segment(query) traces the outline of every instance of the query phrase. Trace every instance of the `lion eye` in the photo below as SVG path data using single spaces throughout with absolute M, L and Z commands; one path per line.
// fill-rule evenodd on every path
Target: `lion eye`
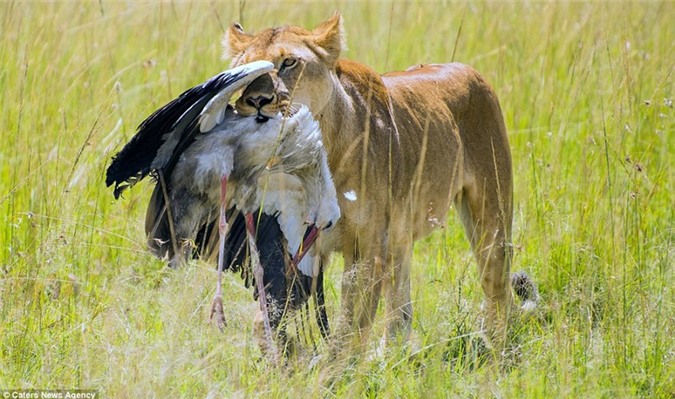
M 292 68 L 297 65 L 297 59 L 292 57 L 290 57 L 284 59 L 281 67 L 285 69 L 289 69 Z

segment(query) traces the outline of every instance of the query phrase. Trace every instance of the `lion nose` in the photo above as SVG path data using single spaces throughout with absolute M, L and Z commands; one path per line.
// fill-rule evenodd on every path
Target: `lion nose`
M 246 103 L 251 106 L 259 110 L 264 106 L 271 103 L 273 101 L 273 97 L 268 97 L 260 95 L 261 96 L 251 97 L 247 99 L 246 98 Z

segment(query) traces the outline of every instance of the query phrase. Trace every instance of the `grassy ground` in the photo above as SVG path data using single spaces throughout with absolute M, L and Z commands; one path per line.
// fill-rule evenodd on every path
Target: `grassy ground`
M 675 142 L 673 69 L 675 61 L 675 9 L 672 2 L 610 3 L 371 2 L 211 3 L 112 3 L 106 2 L 0 3 L 0 149 L 0 388 L 95 388 L 107 397 L 585 397 L 675 397 L 675 326 L 673 270 L 675 255 Z M 482 297 L 473 260 L 455 215 L 449 215 L 448 227 L 417 244 L 413 276 L 416 340 L 423 349 L 411 362 L 403 350 L 344 366 L 328 364 L 309 370 L 304 356 L 283 370 L 257 360 L 260 355 L 251 333 L 251 317 L 256 305 L 236 275 L 226 278 L 228 326 L 224 334 L 207 323 L 215 276 L 213 266 L 197 262 L 179 271 L 168 271 L 145 250 L 142 223 L 151 184 L 139 184 L 117 203 L 102 181 L 110 157 L 134 134 L 136 125 L 153 110 L 188 87 L 225 68 L 218 45 L 225 25 L 239 19 L 249 31 L 286 23 L 313 26 L 337 9 L 344 13 L 349 49 L 345 56 L 371 65 L 379 71 L 404 68 L 414 63 L 459 60 L 473 65 L 492 82 L 500 98 L 511 140 L 515 177 L 515 265 L 536 277 L 544 300 L 542 316 L 519 326 L 520 362 L 500 372 L 489 365 L 475 367 L 462 354 L 463 337 L 476 333 L 476 314 Z M 338 310 L 340 262 L 336 260 L 329 269 L 328 300 L 331 316 Z M 373 343 L 383 326 L 376 324 Z

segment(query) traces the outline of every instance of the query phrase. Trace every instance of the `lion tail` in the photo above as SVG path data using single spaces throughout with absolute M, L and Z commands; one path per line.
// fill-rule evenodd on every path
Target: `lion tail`
M 526 312 L 532 311 L 536 308 L 540 298 L 539 295 L 538 289 L 533 279 L 527 274 L 525 272 L 519 271 L 511 275 L 511 285 L 516 295 L 522 302 L 521 309 Z

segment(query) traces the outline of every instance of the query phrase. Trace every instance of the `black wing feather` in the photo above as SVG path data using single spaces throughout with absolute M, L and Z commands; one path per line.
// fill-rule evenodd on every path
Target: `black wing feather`
M 226 70 L 203 83 L 187 90 L 178 97 L 156 111 L 140 124 L 136 134 L 113 159 L 111 164 L 107 170 L 106 179 L 107 187 L 115 183 L 114 194 L 117 199 L 125 189 L 146 176 L 151 172 L 151 165 L 164 141 L 164 135 L 183 124 L 187 127 L 181 135 L 179 143 L 173 153 L 172 159 L 178 157 L 192 141 L 197 131 L 193 128 L 198 125 L 198 116 L 209 101 L 223 89 L 245 76 L 243 72 L 233 74 Z
M 311 291 L 312 278 L 301 273 L 289 266 L 291 255 L 285 249 L 285 239 L 279 225 L 276 217 L 257 211 L 253 213 L 256 226 L 256 244 L 264 270 L 264 283 L 269 298 L 280 304 L 290 304 L 292 308 L 298 308 L 307 301 Z M 246 267 L 248 256 L 246 236 L 246 225 L 244 216 L 239 212 L 235 216 L 229 219 L 229 229 L 225 246 L 223 270 L 229 269 L 234 272 L 240 271 L 247 287 L 255 286 L 251 270 Z M 257 287 L 254 291 L 254 297 L 257 297 Z

